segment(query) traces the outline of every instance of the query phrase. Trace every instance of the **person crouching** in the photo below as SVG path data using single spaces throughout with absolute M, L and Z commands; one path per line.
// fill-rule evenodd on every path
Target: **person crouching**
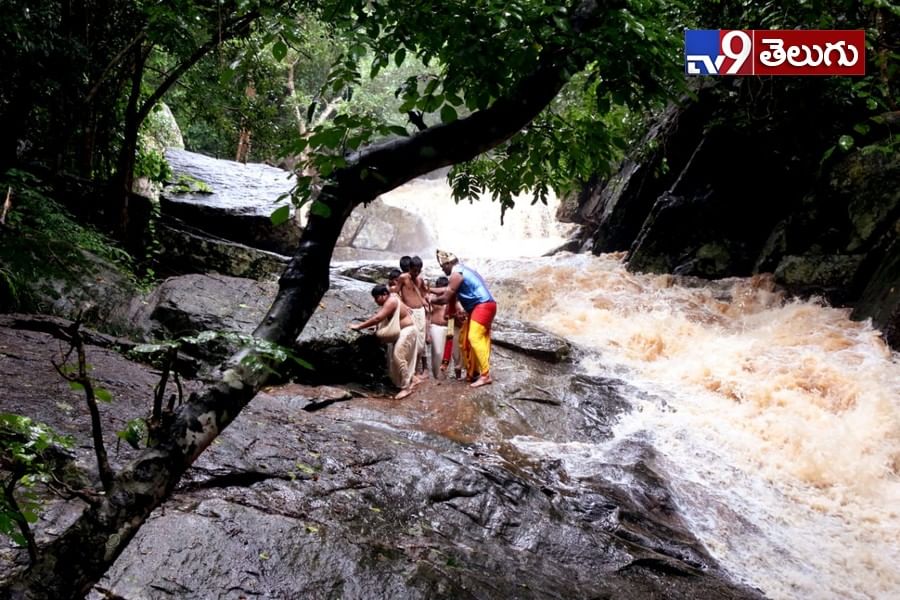
M 360 323 L 353 323 L 349 325 L 350 329 L 358 331 L 390 320 L 395 311 L 400 311 L 399 317 L 400 335 L 393 344 L 389 345 L 388 370 L 391 382 L 401 390 L 393 398 L 401 399 L 406 397 L 412 393 L 413 380 L 418 352 L 418 341 L 417 330 L 409 308 L 404 304 L 396 294 L 391 294 L 385 285 L 380 284 L 373 287 L 371 292 L 374 300 L 381 307 L 372 317 Z

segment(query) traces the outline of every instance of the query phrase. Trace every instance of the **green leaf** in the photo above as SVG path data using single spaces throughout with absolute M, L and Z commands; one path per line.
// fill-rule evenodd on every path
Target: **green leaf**
M 103 388 L 97 388 L 93 391 L 95 396 L 99 401 L 107 403 L 112 402 L 113 398 L 112 394 L 107 390 Z
M 324 218 L 328 218 L 331 216 L 332 212 L 329 206 L 317 200 L 311 205 L 310 209 L 310 213 Z
M 69 384 L 70 389 L 77 392 L 81 392 L 85 389 L 83 385 L 81 383 L 73 381 L 70 381 Z
M 842 150 L 847 151 L 851 149 L 854 145 L 854 137 L 845 134 L 840 137 L 838 141 L 838 144 Z
M 315 367 L 307 361 L 291 354 L 289 357 L 291 360 L 303 368 L 314 371 Z
M 336 149 L 340 144 L 346 130 L 345 128 L 337 127 L 333 127 L 319 131 L 310 138 L 310 145 L 316 147 L 325 147 L 331 149 Z
M 394 61 L 396 66 L 399 67 L 402 65 L 405 60 L 406 56 L 406 49 L 401 47 L 394 56 Z
M 276 226 L 280 225 L 285 222 L 290 218 L 290 205 L 285 205 L 278 208 L 271 214 L 270 219 L 273 225 Z
M 125 429 L 117 432 L 116 436 L 125 441 L 134 449 L 140 449 L 140 443 L 147 431 L 146 422 L 141 418 L 136 418 L 129 421 L 128 422 Z
M 272 54 L 275 59 L 280 62 L 286 57 L 288 49 L 286 44 L 282 40 L 278 40 L 272 47 Z
M 441 121 L 444 123 L 450 123 L 458 119 L 458 115 L 456 110 L 450 104 L 446 104 L 441 108 L 440 115 Z
M 391 132 L 399 136 L 406 137 L 409 135 L 405 127 L 399 126 L 389 126 L 388 129 Z

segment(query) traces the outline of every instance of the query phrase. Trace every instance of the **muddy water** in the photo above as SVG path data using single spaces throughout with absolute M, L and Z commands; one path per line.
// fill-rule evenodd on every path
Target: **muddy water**
M 760 588 L 773 598 L 890 598 L 900 593 L 900 421 L 900 359 L 868 324 L 850 321 L 848 312 L 813 302 L 786 301 L 765 277 L 714 282 L 679 281 L 672 277 L 631 274 L 624 270 L 620 256 L 569 255 L 516 261 L 473 258 L 470 262 L 489 277 L 504 309 L 598 352 L 579 367 L 588 375 L 618 374 L 646 393 L 631 399 L 637 409 L 618 421 L 615 441 L 596 445 L 551 443 L 523 435 L 514 441 L 525 452 L 560 458 L 574 477 L 586 476 L 615 459 L 624 439 L 648 440 L 655 447 L 688 521 L 715 557 L 737 578 Z
M 631 274 L 624 269 L 621 255 L 538 257 L 570 234 L 568 228 L 553 221 L 554 199 L 549 207 L 531 207 L 523 200 L 501 229 L 497 204 L 454 205 L 444 182 L 419 180 L 395 191 L 388 200 L 422 215 L 434 228 L 439 243 L 484 273 L 500 303 L 500 315 L 523 318 L 596 352 L 579 365 L 585 375 L 622 377 L 638 391 L 631 400 L 636 409 L 618 420 L 612 441 L 596 444 L 550 441 L 526 432 L 512 435 L 513 454 L 561 460 L 573 478 L 602 472 L 606 464 L 628 461 L 629 440 L 652 445 L 677 497 L 681 511 L 708 549 L 737 578 L 762 589 L 772 598 L 900 598 L 900 454 L 900 355 L 891 352 L 871 325 L 851 321 L 846 310 L 832 308 L 818 302 L 785 300 L 766 277 L 715 282 L 682 281 L 670 276 Z M 426 276 L 439 275 L 434 261 L 426 257 Z M 478 435 L 461 426 L 457 433 L 464 438 Z

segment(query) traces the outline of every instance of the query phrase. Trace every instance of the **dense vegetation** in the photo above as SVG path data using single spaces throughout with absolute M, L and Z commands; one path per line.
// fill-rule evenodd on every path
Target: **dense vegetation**
M 279 295 L 255 336 L 285 346 L 298 336 L 327 288 L 330 257 L 341 226 L 355 207 L 433 168 L 452 165 L 451 180 L 459 197 L 489 189 L 504 208 L 512 207 L 515 194 L 530 189 L 538 201 L 552 188 L 562 191 L 609 169 L 637 140 L 648 115 L 689 90 L 682 72 L 681 35 L 684 27 L 803 28 L 866 28 L 870 45 L 868 77 L 776 82 L 749 79 L 720 81 L 718 93 L 740 99 L 733 117 L 739 127 L 764 127 L 774 118 L 792 118 L 789 99 L 798 89 L 813 95 L 833 118 L 822 124 L 820 144 L 825 153 L 846 150 L 867 138 L 885 111 L 896 110 L 897 6 L 884 0 L 684 3 L 643 0 L 552 2 L 533 0 L 296 0 L 59 1 L 35 3 L 15 0 L 0 7 L 0 171 L 18 206 L 0 230 L 3 255 L 27 256 L 33 243 L 50 249 L 74 239 L 94 245 L 94 252 L 108 252 L 106 242 L 51 216 L 64 212 L 49 200 L 63 188 L 43 190 L 45 182 L 76 178 L 98 192 L 78 196 L 80 219 L 102 211 L 108 232 L 127 236 L 132 184 L 138 174 L 163 179 L 168 174 L 158 150 L 142 144 L 141 127 L 151 127 L 159 102 L 167 101 L 182 124 L 189 148 L 240 160 L 287 161 L 301 173 L 297 202 L 314 201 L 311 220 L 282 280 Z M 222 378 L 182 408 L 156 436 L 153 456 L 137 459 L 146 476 L 139 493 L 114 493 L 130 483 L 115 474 L 103 482 L 108 493 L 42 556 L 30 543 L 34 566 L 13 585 L 53 598 L 87 589 L 190 464 L 266 382 L 269 370 L 246 367 L 248 353 L 265 362 L 271 358 L 251 346 L 222 366 Z M 21 302 L 20 282 L 42 276 L 26 265 L 4 260 L 0 272 L 7 307 Z M 215 423 L 198 424 L 200 415 L 215 414 Z M 892 152 L 891 143 L 871 147 Z M 3 531 L 16 532 L 9 519 Z

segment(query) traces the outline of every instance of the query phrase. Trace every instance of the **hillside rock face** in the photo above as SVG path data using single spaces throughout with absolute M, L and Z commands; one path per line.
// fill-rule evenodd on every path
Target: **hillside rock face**
M 829 161 L 822 161 L 823 147 L 815 132 L 821 125 L 814 110 L 796 111 L 789 117 L 768 120 L 759 129 L 734 127 L 721 118 L 736 107 L 704 88 L 695 100 L 665 111 L 643 141 L 640 157 L 624 161 L 610 178 L 593 182 L 582 191 L 567 217 L 582 224 L 581 247 L 595 253 L 627 251 L 627 263 L 633 271 L 692 275 L 711 279 L 773 272 L 776 282 L 795 295 L 821 295 L 834 304 L 854 306 L 854 318 L 872 318 L 894 348 L 900 348 L 898 242 L 900 227 L 900 156 L 896 153 L 835 150 Z

